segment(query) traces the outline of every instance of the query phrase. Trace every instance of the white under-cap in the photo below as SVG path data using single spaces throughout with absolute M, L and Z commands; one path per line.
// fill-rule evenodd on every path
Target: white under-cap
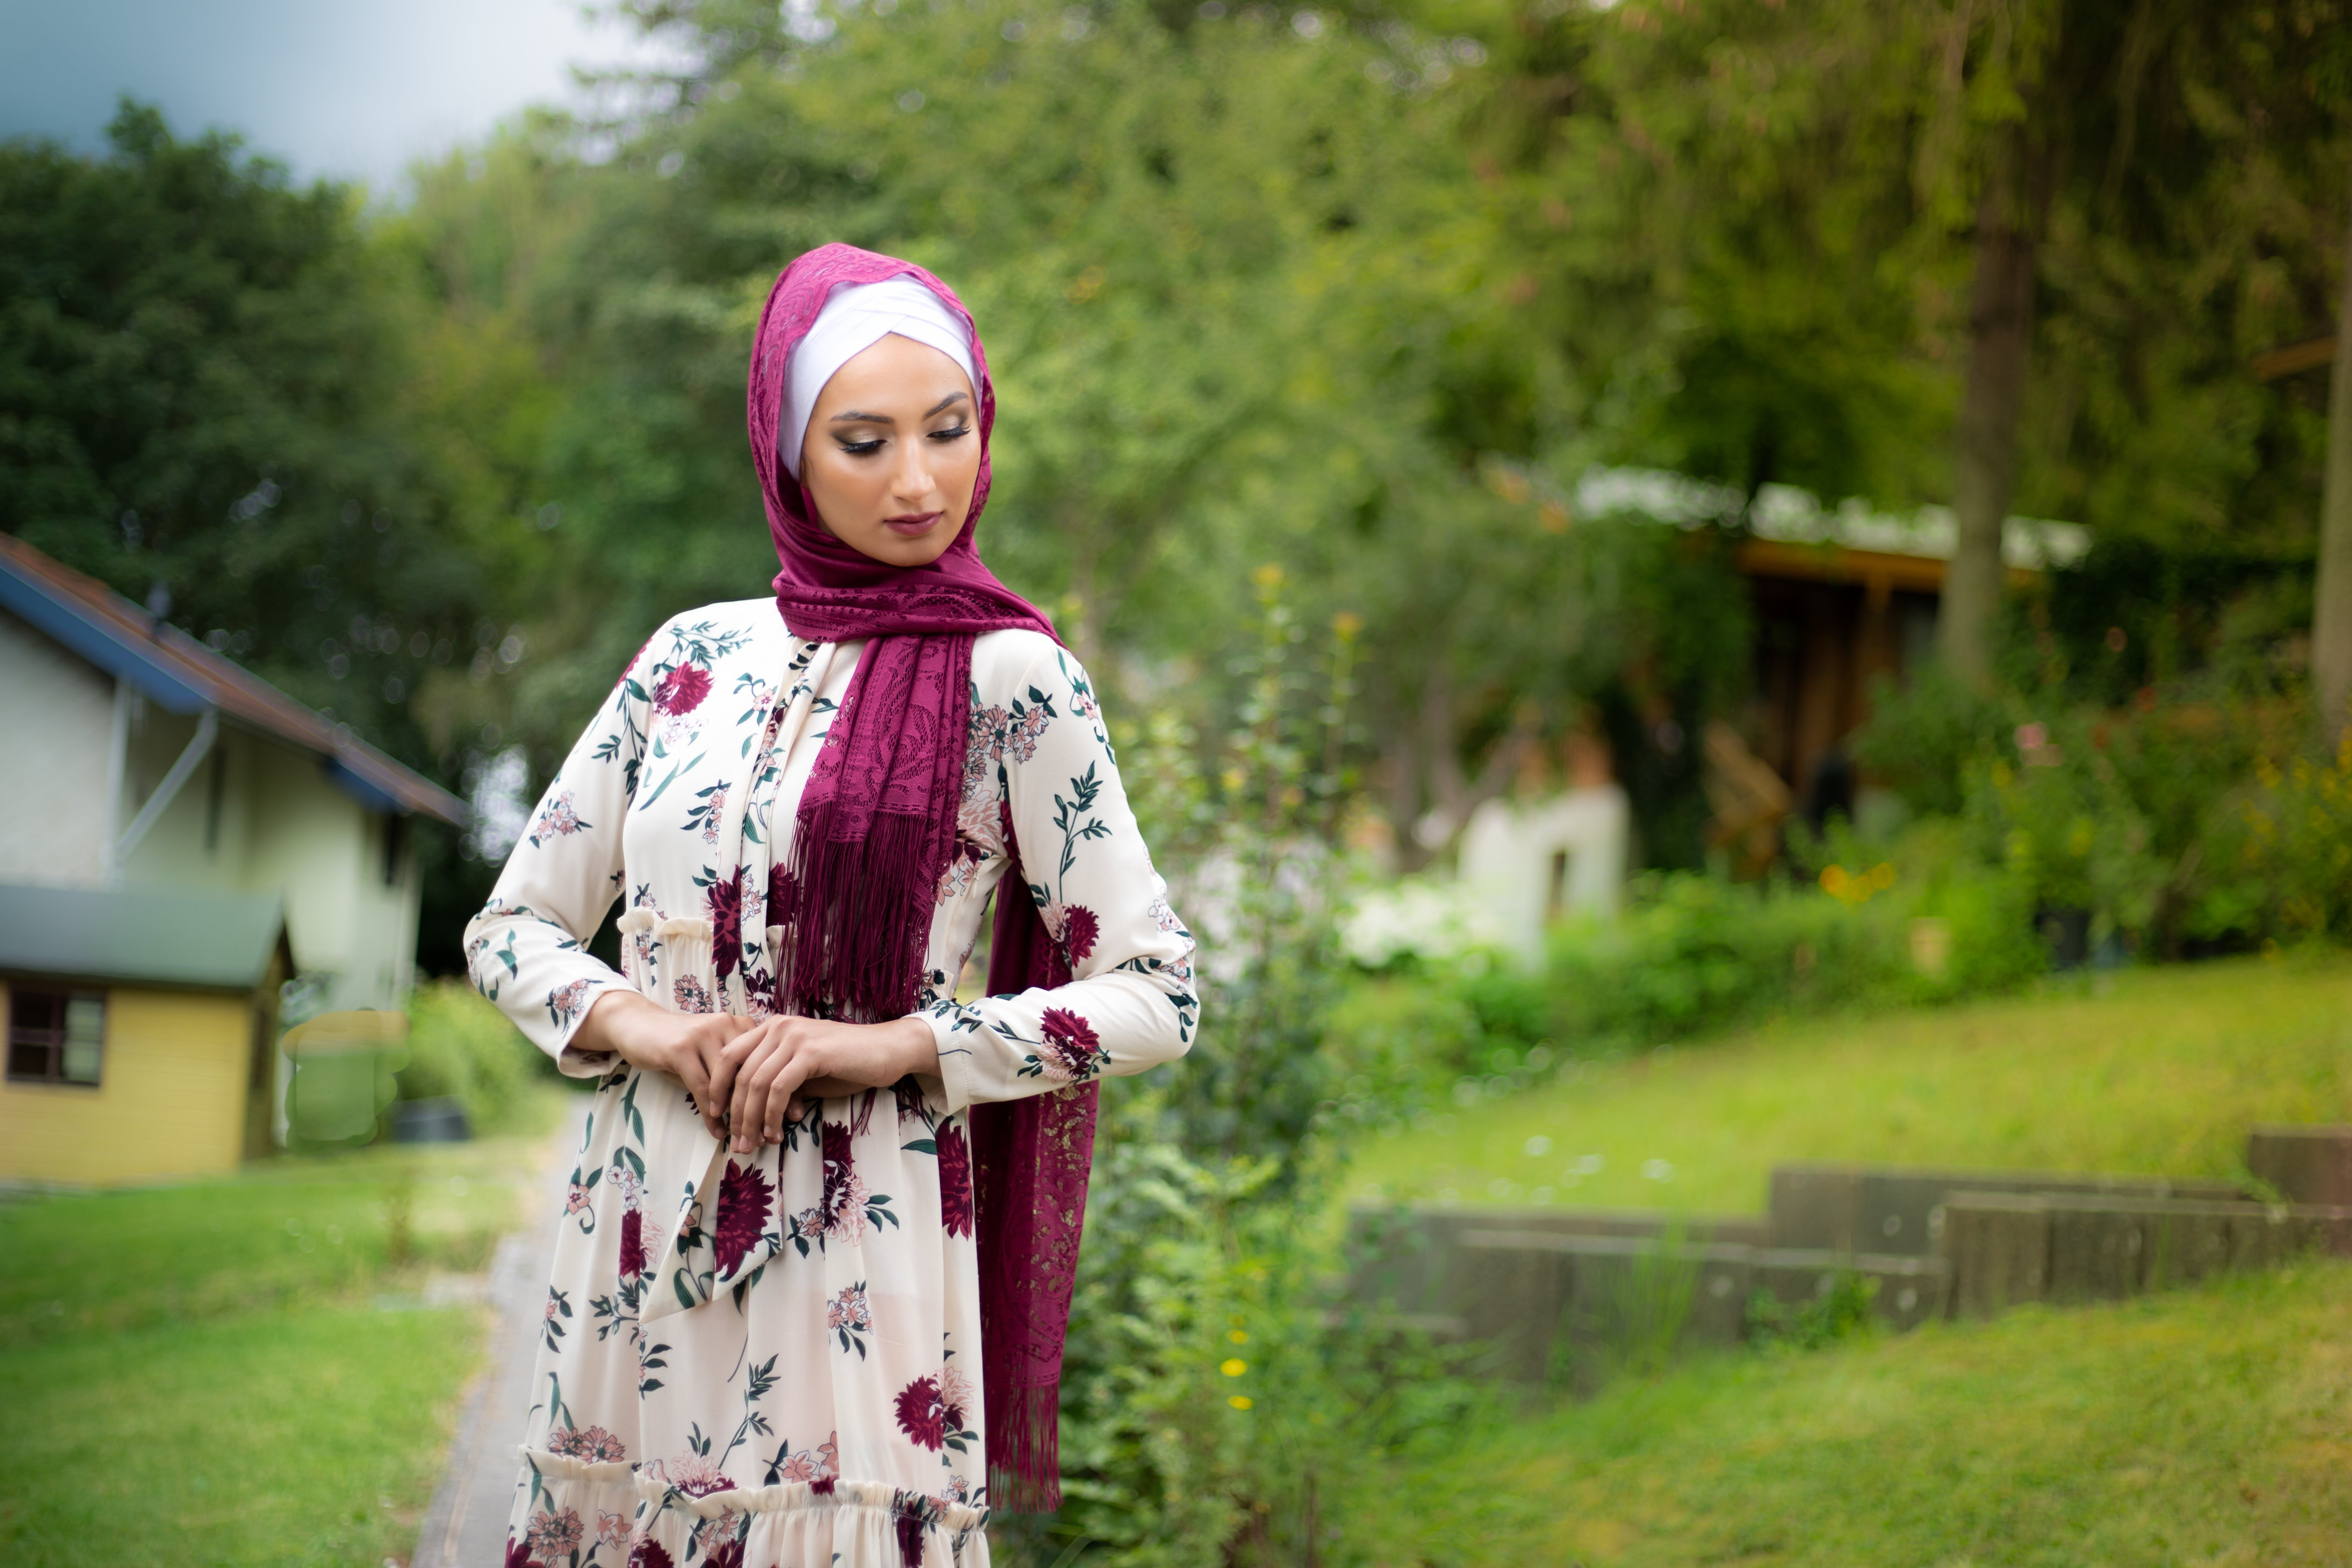
M 963 370 L 977 396 L 979 384 L 968 329 L 935 293 L 912 278 L 902 276 L 874 283 L 836 285 L 810 331 L 793 350 L 779 433 L 779 454 L 787 470 L 797 477 L 807 426 L 823 388 L 844 364 L 885 336 L 893 333 L 934 348 L 948 355 Z

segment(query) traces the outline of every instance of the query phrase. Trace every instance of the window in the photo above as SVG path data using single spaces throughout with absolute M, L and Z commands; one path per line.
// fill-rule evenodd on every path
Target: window
M 39 990 L 13 985 L 10 989 L 6 1076 L 10 1080 L 97 1086 L 100 1081 L 107 1006 L 103 993 Z
M 381 882 L 387 887 L 399 887 L 404 879 L 407 831 L 406 818 L 397 813 L 384 816 L 381 844 L 382 855 L 380 869 Z

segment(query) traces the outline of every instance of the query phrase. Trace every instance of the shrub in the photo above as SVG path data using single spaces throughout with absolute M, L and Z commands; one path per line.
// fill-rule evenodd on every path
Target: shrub
M 1739 885 L 1696 873 L 1647 879 L 1616 925 L 1567 927 L 1552 944 L 1549 966 L 1559 1039 L 1576 1048 L 1648 1046 L 1800 1007 L 1833 1005 L 1883 988 L 1901 975 L 1905 954 L 1899 934 L 1874 912 L 1810 889 L 1777 885 Z
M 1874 1308 L 1880 1282 L 1850 1268 L 1838 1271 L 1831 1289 L 1811 1300 L 1794 1305 L 1787 1304 L 1768 1291 L 1759 1290 L 1750 1297 L 1745 1314 L 1749 1342 L 1759 1346 L 1805 1350 L 1821 1350 L 1845 1340 L 1865 1336 L 1876 1327 Z
M 397 1072 L 398 1097 L 405 1101 L 452 1096 L 461 1103 L 477 1135 L 509 1126 L 517 1115 L 536 1065 L 545 1059 L 499 1010 L 460 980 L 444 979 L 418 988 L 411 998 L 407 1064 Z
M 2324 938 L 2341 942 L 2352 937 L 2352 729 L 2347 729 L 2335 760 L 2324 766 L 2298 757 L 2283 768 L 2265 760 L 2258 764 L 2255 787 L 2242 795 L 2225 828 L 2214 837 L 2224 848 L 2227 892 L 2215 898 L 2255 921 L 2272 940 Z
M 1347 1079 L 1339 1114 L 1360 1121 L 1479 1086 L 1494 1090 L 1536 1079 L 1561 1058 L 1633 1051 L 1779 1016 L 1865 1004 L 1939 1001 L 2014 987 L 2042 973 L 2047 960 L 2032 928 L 2033 884 L 2011 868 L 1984 863 L 1970 824 L 1931 817 L 1877 845 L 1839 823 L 1824 839 L 1799 838 L 1793 864 L 1808 879 L 1740 885 L 1699 873 L 1659 873 L 1638 879 L 1617 921 L 1568 923 L 1554 931 L 1545 968 L 1535 972 L 1479 953 L 1420 983 L 1396 976 L 1366 979 L 1333 1016 L 1335 1069 Z
M 1883 677 L 1872 682 L 1870 720 L 1851 740 L 1853 753 L 1873 776 L 1900 795 L 1913 811 L 1923 815 L 1954 815 L 1963 809 L 1966 781 L 1972 764 L 1990 753 L 2014 722 L 2000 701 L 1980 694 L 1931 663 L 1901 687 Z
M 2003 865 L 2026 887 L 2033 908 L 2087 910 L 2096 932 L 2153 955 L 2178 956 L 2188 943 L 2249 942 L 2278 921 L 2265 879 L 2245 853 L 2245 802 L 2303 730 L 2302 705 L 2291 701 L 2165 702 L 2150 697 L 2121 710 L 2063 708 L 2021 723 L 1972 765 L 1967 819 L 1975 828 L 1977 852 L 1989 863 Z
M 1311 1558 L 1329 1530 L 1321 1501 L 1366 1454 L 1406 1439 L 1413 1415 L 1453 1384 L 1416 1387 L 1397 1347 L 1334 1318 L 1337 1237 L 1325 1233 L 1330 1169 L 1318 1137 L 1339 1058 L 1328 1045 L 1341 971 L 1331 918 L 1337 858 L 1324 848 L 1316 819 L 1329 794 L 1307 762 L 1329 749 L 1303 743 L 1284 700 L 1297 683 L 1278 574 L 1257 574 L 1267 630 L 1243 731 L 1226 748 L 1212 790 L 1180 726 L 1158 722 L 1122 738 L 1141 812 L 1162 851 L 1188 852 L 1196 873 L 1181 901 L 1201 923 L 1201 1032 L 1189 1057 L 1171 1068 L 1106 1085 L 1062 1382 L 1064 1505 L 1052 1516 L 1009 1516 L 991 1525 L 1003 1561 L 1153 1565 L 1290 1563 Z

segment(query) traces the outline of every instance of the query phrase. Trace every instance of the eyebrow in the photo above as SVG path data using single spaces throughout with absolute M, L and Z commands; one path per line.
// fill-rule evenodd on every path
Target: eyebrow
M 828 423 L 858 422 L 869 422 L 895 424 L 895 419 L 892 416 L 851 410 L 832 416 Z M 925 412 L 920 417 L 928 418 L 940 412 L 959 401 L 968 399 L 969 394 L 960 390 L 949 395 Z

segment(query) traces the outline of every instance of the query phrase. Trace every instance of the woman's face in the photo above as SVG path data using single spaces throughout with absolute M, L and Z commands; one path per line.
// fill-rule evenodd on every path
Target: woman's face
M 846 362 L 825 384 L 812 414 L 803 446 L 801 475 L 826 530 L 866 556 L 900 568 L 927 565 L 938 559 L 960 533 L 971 506 L 982 457 L 973 388 L 961 365 L 935 348 L 890 333 Z

